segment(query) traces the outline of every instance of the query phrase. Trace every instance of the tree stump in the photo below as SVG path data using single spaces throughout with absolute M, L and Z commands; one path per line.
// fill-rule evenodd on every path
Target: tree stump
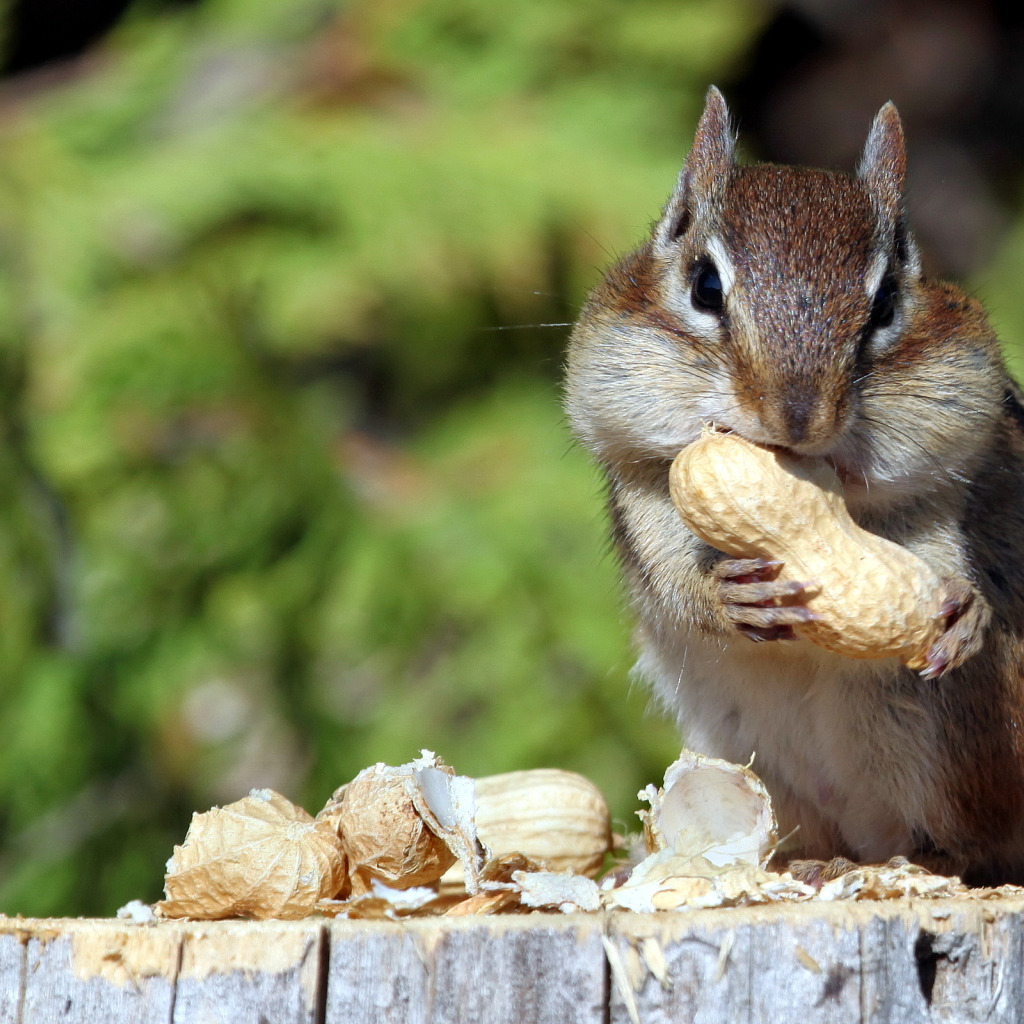
M 635 1024 L 699 1021 L 703 1024 L 883 1022 L 887 1024 L 1024 1021 L 1024 899 L 948 899 L 834 904 L 813 903 L 651 914 L 540 914 L 370 922 L 337 920 L 130 923 L 118 920 L 54 920 L 0 919 L 0 1022 L 15 1024 L 242 1024 Z

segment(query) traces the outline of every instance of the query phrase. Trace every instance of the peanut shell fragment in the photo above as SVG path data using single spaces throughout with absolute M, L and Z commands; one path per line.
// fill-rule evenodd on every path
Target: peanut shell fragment
M 675 762 L 666 769 L 664 786 L 658 790 L 651 784 L 638 795 L 650 803 L 650 809 L 637 812 L 643 824 L 644 843 L 649 855 L 668 849 L 686 857 L 701 857 L 717 865 L 743 863 L 756 868 L 765 868 L 777 843 L 776 822 L 769 794 L 761 779 L 749 768 L 684 748 Z
M 307 812 L 272 790 L 255 790 L 242 800 L 194 816 L 183 844 L 174 848 L 165 879 L 166 899 L 156 906 L 162 916 L 212 920 L 230 917 L 301 918 L 311 914 L 318 900 L 337 895 L 346 882 L 346 864 L 341 842 L 327 823 L 315 821 Z
M 425 760 L 395 767 L 379 763 L 360 772 L 355 779 L 339 789 L 317 817 L 332 828 L 339 837 L 347 858 L 352 893 L 357 896 L 372 892 L 374 879 L 396 890 L 435 883 L 457 859 L 445 839 L 434 831 L 417 806 L 421 791 L 416 773 L 427 770 L 455 778 L 455 771 L 442 763 Z
M 852 658 L 898 657 L 913 670 L 925 668 L 929 649 L 942 630 L 944 589 L 934 570 L 907 549 L 860 528 L 849 515 L 838 476 L 823 459 L 795 457 L 756 445 L 734 434 L 708 433 L 679 452 L 668 475 L 672 500 L 687 527 L 708 544 L 734 557 L 775 559 L 783 563 L 778 579 L 814 583 L 821 588 L 807 603 L 821 620 L 796 627 L 796 631 L 824 648 Z

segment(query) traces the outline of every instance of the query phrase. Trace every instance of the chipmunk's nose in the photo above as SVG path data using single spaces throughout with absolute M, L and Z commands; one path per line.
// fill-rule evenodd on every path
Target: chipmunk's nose
M 778 397 L 775 405 L 776 419 L 774 432 L 779 435 L 781 444 L 799 451 L 814 450 L 830 442 L 836 433 L 839 410 L 821 394 L 820 390 L 810 383 L 794 382 L 785 387 Z
M 747 426 L 751 439 L 792 450 L 797 454 L 814 455 L 825 453 L 835 442 L 845 416 L 845 403 L 831 398 L 833 391 L 816 377 L 791 374 L 778 379 L 762 378 L 756 385 L 738 388 L 737 395 L 741 407 L 754 421 Z
M 798 446 L 808 440 L 818 404 L 818 397 L 808 388 L 792 387 L 782 398 L 780 413 L 784 432 L 788 446 Z

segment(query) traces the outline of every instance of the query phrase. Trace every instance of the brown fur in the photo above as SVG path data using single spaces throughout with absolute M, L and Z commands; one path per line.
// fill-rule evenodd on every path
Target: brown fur
M 899 117 L 889 104 L 875 118 L 857 176 L 770 165 L 737 167 L 724 100 L 713 90 L 676 188 L 649 240 L 610 269 L 581 312 L 568 355 L 566 405 L 575 429 L 608 475 L 612 532 L 637 613 L 641 671 L 694 747 L 741 762 L 757 752 L 757 766 L 774 796 L 783 832 L 799 826 L 792 852 L 816 858 L 917 856 L 980 880 L 1024 880 L 1024 413 L 981 305 L 953 285 L 924 279 L 902 207 L 905 154 Z M 792 639 L 792 610 L 743 597 L 750 572 L 696 539 L 680 524 L 667 493 L 667 464 L 710 423 L 803 455 L 830 458 L 844 480 L 848 505 L 860 524 L 913 550 L 941 575 L 948 604 L 947 628 L 930 652 L 927 679 L 890 660 L 857 663 Z M 756 580 L 757 594 L 772 593 L 770 568 Z M 708 265 L 720 276 L 722 301 L 718 309 Z

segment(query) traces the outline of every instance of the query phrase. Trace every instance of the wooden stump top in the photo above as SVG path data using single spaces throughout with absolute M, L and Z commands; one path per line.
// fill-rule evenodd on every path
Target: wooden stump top
M 826 1022 L 1024 1021 L 1024 900 L 947 899 L 836 904 L 813 903 L 651 914 L 541 914 L 371 922 L 337 920 L 132 923 L 118 920 L 0 918 L 0 1023 L 5 1024 L 128 1024 L 442 1024 L 656 1024 L 682 1021 L 816 1024 Z

